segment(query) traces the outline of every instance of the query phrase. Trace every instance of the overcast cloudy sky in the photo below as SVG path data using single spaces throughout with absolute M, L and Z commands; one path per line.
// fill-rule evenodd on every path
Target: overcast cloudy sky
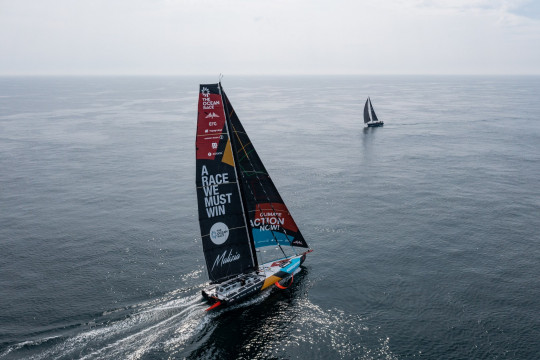
M 0 75 L 35 74 L 355 74 L 540 74 L 540 0 L 231 0 L 0 0 Z

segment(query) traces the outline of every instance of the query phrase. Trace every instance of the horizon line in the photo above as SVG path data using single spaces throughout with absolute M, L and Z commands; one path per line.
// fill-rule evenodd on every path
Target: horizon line
M 315 76 L 540 76 L 540 73 L 453 73 L 369 73 L 329 73 L 307 74 L 278 73 L 272 74 L 265 73 L 257 74 L 246 74 L 232 73 L 225 76 L 229 77 L 233 76 L 250 77 L 254 76 L 269 77 L 274 76 L 278 77 L 295 76 L 304 77 Z M 90 73 L 68 73 L 64 74 L 60 73 L 49 74 L 45 73 L 26 73 L 4 74 L 0 73 L 0 77 L 165 77 L 169 76 L 176 77 L 190 77 L 213 76 L 216 74 L 184 74 L 172 73 L 168 74 L 132 73 L 128 74 L 98 73 L 88 74 Z

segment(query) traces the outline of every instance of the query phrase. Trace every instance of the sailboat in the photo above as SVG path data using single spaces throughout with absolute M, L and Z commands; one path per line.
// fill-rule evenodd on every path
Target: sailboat
M 196 141 L 196 181 L 199 221 L 204 255 L 210 283 L 201 292 L 211 305 L 207 310 L 237 302 L 275 286 L 283 289 L 289 287 L 301 265 L 311 251 L 270 177 L 219 82 L 215 84 L 200 84 Z
M 365 103 L 363 115 L 364 117 L 364 123 L 367 124 L 367 127 L 376 127 L 383 126 L 384 124 L 383 120 L 378 120 L 378 119 L 373 108 L 370 98 L 368 97 Z M 369 107 L 370 111 L 368 110 L 368 104 L 369 102 Z M 370 117 L 370 113 L 371 111 L 371 119 Z

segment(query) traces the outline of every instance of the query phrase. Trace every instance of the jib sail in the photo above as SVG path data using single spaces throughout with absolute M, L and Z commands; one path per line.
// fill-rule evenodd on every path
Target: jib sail
M 256 263 L 253 254 L 237 178 L 233 153 L 224 108 L 223 100 L 219 84 L 200 85 L 198 108 L 198 115 L 196 145 L 196 180 L 200 228 L 205 258 L 210 280 L 216 281 L 242 273 L 255 267 Z
M 248 228 L 250 229 L 255 248 L 261 248 L 267 246 L 291 246 L 308 248 L 308 246 L 264 166 L 225 93 L 222 91 L 225 107 L 230 124 L 229 129 L 238 172 L 240 181 L 240 188 L 244 196 L 244 203 L 247 216 Z
M 371 114 L 372 119 L 374 122 L 378 121 L 378 119 L 373 108 L 372 104 L 370 99 L 369 99 Z

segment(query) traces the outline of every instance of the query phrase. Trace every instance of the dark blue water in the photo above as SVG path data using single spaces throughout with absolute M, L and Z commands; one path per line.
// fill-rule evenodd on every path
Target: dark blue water
M 207 280 L 197 222 L 194 169 L 194 149 L 198 84 L 217 80 L 203 77 L 101 77 L 0 78 L 0 359 L 160 359 L 164 358 L 307 359 L 532 359 L 540 357 L 540 129 L 540 77 L 229 77 L 225 78 L 224 87 L 260 155 L 304 235 L 314 250 L 290 290 L 269 292 L 231 308 L 207 314 L 199 291 Z M 385 127 L 363 130 L 362 109 L 368 95 Z

